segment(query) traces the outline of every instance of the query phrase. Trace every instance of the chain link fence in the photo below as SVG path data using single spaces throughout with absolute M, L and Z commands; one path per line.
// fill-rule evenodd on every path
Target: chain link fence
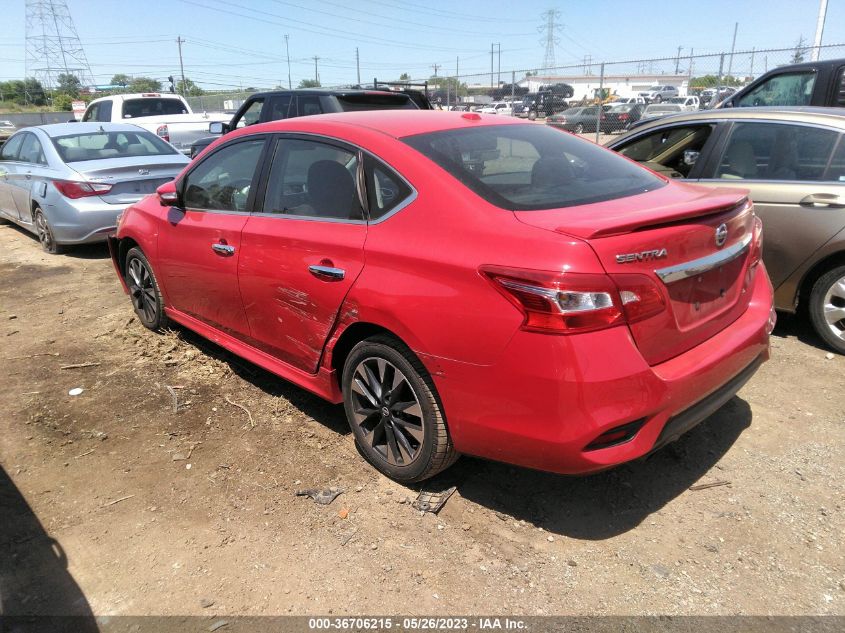
M 428 79 L 432 87 L 429 98 L 441 108 L 478 109 L 498 103 L 498 112 L 532 119 L 543 118 L 573 107 L 584 106 L 602 106 L 602 112 L 629 101 L 643 106 L 639 114 L 658 115 L 680 110 L 705 108 L 720 101 L 766 72 L 780 66 L 808 61 L 816 51 L 820 60 L 845 57 L 845 43 L 818 47 L 784 48 L 699 54 L 681 49 L 673 56 L 657 58 L 599 62 L 586 58 L 582 63 L 543 68 L 506 70 Z M 601 126 L 601 112 L 591 122 L 584 120 L 579 130 L 595 132 Z

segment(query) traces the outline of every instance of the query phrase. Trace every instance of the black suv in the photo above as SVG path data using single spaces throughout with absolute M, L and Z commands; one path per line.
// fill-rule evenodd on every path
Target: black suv
M 523 96 L 521 101 L 515 101 L 513 105 L 513 115 L 522 118 L 533 120 L 538 117 L 546 117 L 569 108 L 566 100 L 574 95 L 574 88 L 567 84 L 557 84 L 542 88 L 536 93 L 528 93 Z
M 264 92 L 252 94 L 239 108 L 229 123 L 210 123 L 209 133 L 217 135 L 201 138 L 191 145 L 190 155 L 192 159 L 220 136 L 233 130 L 250 125 L 288 118 L 326 113 L 382 109 L 421 109 L 420 103 L 430 106 L 424 94 L 413 90 L 396 91 L 386 90 L 346 89 L 339 90 L 317 89 L 298 89 Z

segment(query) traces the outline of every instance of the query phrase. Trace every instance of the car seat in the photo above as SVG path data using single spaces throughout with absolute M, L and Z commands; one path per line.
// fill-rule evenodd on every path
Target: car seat
M 350 219 L 363 219 L 363 212 L 358 199 L 354 178 L 347 168 L 335 161 L 329 160 L 321 160 L 315 162 L 309 167 L 307 175 L 307 184 L 310 201 L 316 216 L 320 217 Z
M 757 165 L 753 147 L 748 141 L 741 141 L 731 145 L 726 154 L 726 165 L 721 168 L 720 173 L 720 177 L 724 179 L 747 179 L 757 177 Z

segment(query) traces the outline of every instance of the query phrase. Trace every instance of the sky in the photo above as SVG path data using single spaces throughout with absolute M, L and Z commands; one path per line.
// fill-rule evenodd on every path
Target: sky
M 524 0 L 513 2 L 481 0 L 406 2 L 399 0 L 150 0 L 141 3 L 118 0 L 66 0 L 96 82 L 105 85 L 115 73 L 163 78 L 180 73 L 177 38 L 181 36 L 185 75 L 207 90 L 247 87 L 267 88 L 288 83 L 284 34 L 289 36 L 291 74 L 294 87 L 304 78 L 313 79 L 316 55 L 320 81 L 327 86 L 357 82 L 355 55 L 358 48 L 361 81 L 397 79 L 402 72 L 420 80 L 433 74 L 454 75 L 458 63 L 460 74 L 490 72 L 490 43 L 501 43 L 501 67 L 503 74 L 542 66 L 546 48 L 541 29 L 544 12 L 554 8 L 560 13 L 555 56 L 556 64 L 581 64 L 588 55 L 594 62 L 675 56 L 680 45 L 684 54 L 730 51 L 735 23 L 739 23 L 736 50 L 793 47 L 801 35 L 812 43 L 820 0 L 676 0 L 654 3 L 611 0 L 574 1 Z M 0 81 L 25 76 L 25 0 L 0 0 L 3 28 L 0 32 Z M 845 44 L 845 0 L 830 0 L 823 44 Z

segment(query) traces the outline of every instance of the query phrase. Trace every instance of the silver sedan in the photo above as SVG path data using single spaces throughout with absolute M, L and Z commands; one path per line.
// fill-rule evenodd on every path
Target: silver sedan
M 9 220 L 36 234 L 45 251 L 56 254 L 64 246 L 104 241 L 108 233 L 116 228 L 117 218 L 124 209 L 179 174 L 189 159 L 156 135 L 134 125 L 102 123 L 66 123 L 25 128 L 13 134 L 0 151 L 0 219 Z

